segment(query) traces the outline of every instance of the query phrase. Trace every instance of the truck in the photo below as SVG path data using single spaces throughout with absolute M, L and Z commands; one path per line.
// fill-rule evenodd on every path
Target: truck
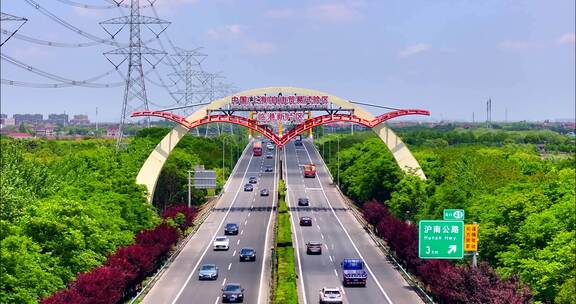
M 314 178 L 316 175 L 316 168 L 314 164 L 306 164 L 303 166 L 304 176 L 306 178 Z
M 351 285 L 364 286 L 365 288 L 368 275 L 365 269 L 365 265 L 362 259 L 354 258 L 346 258 L 341 262 L 342 274 L 343 286 L 349 286 Z
M 258 141 L 253 143 L 253 156 L 261 156 L 262 154 L 262 142 Z

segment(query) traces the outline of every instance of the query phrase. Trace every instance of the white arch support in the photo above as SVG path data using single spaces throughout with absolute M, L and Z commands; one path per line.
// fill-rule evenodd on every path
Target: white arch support
M 137 184 L 141 184 L 146 186 L 147 190 L 148 201 L 152 202 L 153 196 L 160 173 L 171 152 L 182 138 L 188 133 L 189 129 L 181 125 L 178 125 L 168 133 L 155 148 L 151 153 L 141 168 L 136 179 Z M 408 148 L 394 132 L 383 124 L 379 124 L 371 129 L 381 138 L 391 152 L 396 162 L 403 171 L 412 173 L 423 179 L 427 179 L 419 164 Z M 359 106 L 336 96 L 315 90 L 292 87 L 265 87 L 246 91 L 235 94 L 243 96 L 272 95 L 276 95 L 280 93 L 284 95 L 291 94 L 317 96 L 328 96 L 329 102 L 346 109 L 353 109 L 354 115 L 360 118 L 372 121 L 374 116 Z M 199 109 L 185 119 L 189 122 L 193 122 L 208 115 L 210 110 L 216 110 L 221 108 L 226 105 L 231 103 L 232 96 L 228 96 L 223 98 L 215 100 L 209 104 Z

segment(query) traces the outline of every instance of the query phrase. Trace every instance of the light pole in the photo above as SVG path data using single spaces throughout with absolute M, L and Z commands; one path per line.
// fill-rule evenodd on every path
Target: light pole
M 192 189 L 191 180 L 191 173 L 194 171 L 188 170 L 188 208 L 191 208 L 191 187 Z

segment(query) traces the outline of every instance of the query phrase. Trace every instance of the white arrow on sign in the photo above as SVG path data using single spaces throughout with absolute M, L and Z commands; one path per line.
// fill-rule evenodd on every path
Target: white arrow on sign
M 457 249 L 457 245 L 449 245 L 448 254 L 455 253 Z

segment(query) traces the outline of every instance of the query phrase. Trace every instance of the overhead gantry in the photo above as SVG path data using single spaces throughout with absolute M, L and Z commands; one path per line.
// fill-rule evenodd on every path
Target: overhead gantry
M 273 141 L 277 146 L 282 147 L 299 134 L 318 126 L 340 122 L 346 122 L 358 124 L 371 129 L 377 134 L 391 152 L 396 162 L 402 170 L 425 179 L 426 177 L 419 164 L 408 148 L 396 134 L 382 123 L 393 118 L 408 115 L 430 115 L 429 111 L 416 109 L 401 109 L 374 116 L 356 104 L 335 96 L 314 90 L 291 87 L 266 87 L 242 92 L 216 100 L 199 109 L 186 118 L 169 112 L 157 111 L 143 111 L 131 113 L 133 117 L 144 116 L 152 116 L 164 118 L 179 123 L 174 129 L 162 139 L 149 156 L 140 170 L 137 179 L 137 183 L 145 185 L 148 191 L 148 198 L 151 203 L 159 175 L 163 166 L 171 152 L 183 136 L 191 129 L 209 123 L 230 123 L 243 126 L 259 133 Z M 280 111 L 325 110 L 328 114 L 309 118 L 298 124 L 284 134 L 277 134 L 269 127 L 253 119 L 233 114 L 237 111 L 260 111 Z M 259 108 L 261 98 L 265 98 L 274 100 L 273 107 Z M 297 96 L 315 96 L 309 103 L 299 104 L 300 99 L 296 100 Z M 238 96 L 243 97 L 245 102 L 247 95 L 250 99 L 248 103 L 239 101 Z M 322 100 L 316 99 L 321 96 Z

